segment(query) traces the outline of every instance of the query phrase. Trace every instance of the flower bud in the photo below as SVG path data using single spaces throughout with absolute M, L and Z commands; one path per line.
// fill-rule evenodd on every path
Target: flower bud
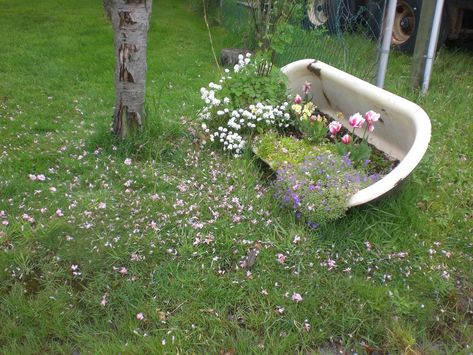
M 296 95 L 294 99 L 294 103 L 296 104 L 300 104 L 302 101 L 302 97 L 300 95 Z
M 341 139 L 342 143 L 345 144 L 349 144 L 351 141 L 351 136 L 349 134 L 345 134 Z

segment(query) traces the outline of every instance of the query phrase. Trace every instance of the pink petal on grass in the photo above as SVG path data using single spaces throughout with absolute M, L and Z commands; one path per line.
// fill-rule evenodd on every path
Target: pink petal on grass
M 293 293 L 292 297 L 291 297 L 294 302 L 298 303 L 302 301 L 303 300 L 302 296 L 298 293 Z

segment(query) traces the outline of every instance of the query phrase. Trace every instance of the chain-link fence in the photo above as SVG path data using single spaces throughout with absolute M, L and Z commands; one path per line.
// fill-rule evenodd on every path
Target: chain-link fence
M 346 0 L 306 0 L 298 13 L 289 20 L 293 23 L 291 36 L 292 38 L 282 51 L 276 54 L 276 64 L 281 66 L 299 59 L 310 58 L 317 59 L 371 82 L 375 75 L 378 59 L 380 30 L 385 4 L 384 0 L 374 2 Z M 221 0 L 220 7 L 223 24 L 235 37 L 235 45 L 253 49 L 257 46 L 253 41 L 253 28 L 251 13 L 251 1 Z

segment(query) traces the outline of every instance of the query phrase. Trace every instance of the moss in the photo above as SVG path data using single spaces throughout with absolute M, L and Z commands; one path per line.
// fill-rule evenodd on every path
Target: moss
M 333 153 L 334 151 L 333 145 L 327 144 L 320 144 L 316 146 L 312 145 L 306 141 L 290 136 L 280 136 L 273 132 L 269 132 L 260 137 L 259 141 L 256 145 L 256 151 L 259 157 L 268 163 L 272 169 L 276 170 L 283 165 L 291 164 L 292 165 L 296 165 L 302 163 L 308 157 L 313 156 L 317 156 L 323 153 Z

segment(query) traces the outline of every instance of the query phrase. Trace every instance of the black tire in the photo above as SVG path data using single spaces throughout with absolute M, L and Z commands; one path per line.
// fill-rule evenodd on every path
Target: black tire
M 326 28 L 330 34 L 337 34 L 344 30 L 352 20 L 356 11 L 356 0 L 306 0 L 306 8 L 305 6 L 306 13 L 303 21 L 304 27 L 313 29 L 316 28 Z
M 397 0 L 396 13 L 394 21 L 392 40 L 391 43 L 394 48 L 400 51 L 411 55 L 414 51 L 417 33 L 419 25 L 422 4 L 422 0 Z
M 415 49 L 416 39 L 420 18 L 422 4 L 422 0 L 398 0 L 396 8 L 396 12 L 393 29 L 391 44 L 393 48 L 407 54 L 412 55 Z M 381 3 L 377 2 L 372 2 L 367 4 L 365 15 L 365 19 L 367 27 L 368 35 L 377 39 L 380 37 L 384 24 L 383 7 Z M 437 49 L 441 47 L 447 39 L 449 27 L 447 9 L 444 7 L 439 35 Z

